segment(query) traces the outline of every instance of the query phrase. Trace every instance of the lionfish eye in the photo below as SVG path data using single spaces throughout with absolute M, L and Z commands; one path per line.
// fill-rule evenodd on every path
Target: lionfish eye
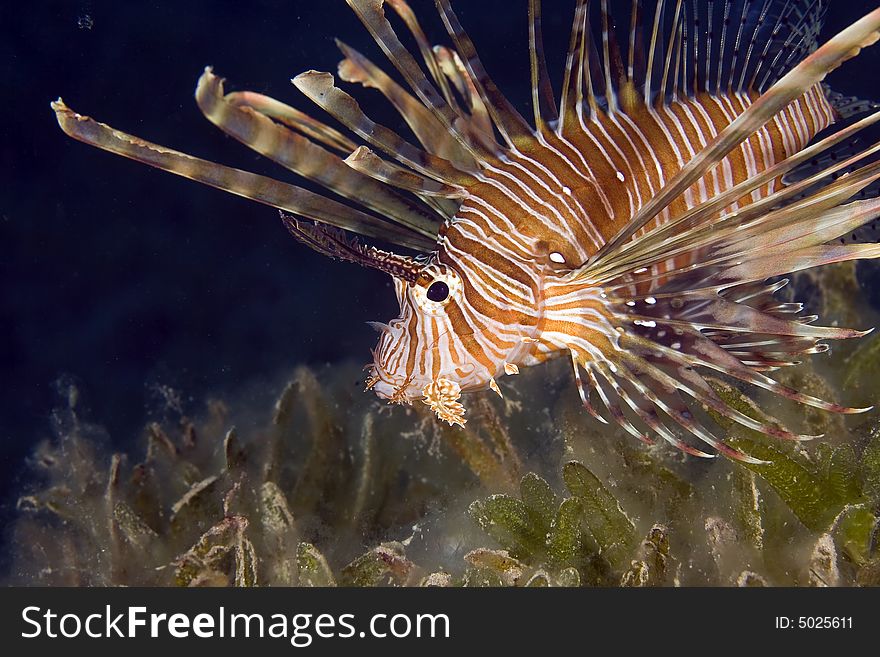
M 448 285 L 444 282 L 439 280 L 432 283 L 428 289 L 426 295 L 428 299 L 434 302 L 443 302 L 448 298 L 450 291 Z

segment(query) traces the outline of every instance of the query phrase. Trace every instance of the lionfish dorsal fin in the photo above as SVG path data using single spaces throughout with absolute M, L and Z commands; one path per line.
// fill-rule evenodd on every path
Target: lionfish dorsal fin
M 439 61 L 416 16 L 406 0 L 386 0 L 388 5 L 393 9 L 404 22 L 416 42 L 425 64 L 434 82 L 440 89 L 441 93 L 451 107 L 455 108 L 455 98 L 449 85 L 449 81 L 442 71 Z
M 431 46 L 415 14 L 406 0 L 386 0 L 403 21 L 416 42 L 425 64 L 434 82 L 456 117 L 452 122 L 453 131 L 447 130 L 450 137 L 463 140 L 466 148 L 484 155 L 496 155 L 499 151 L 490 117 L 479 95 L 457 52 L 441 45 Z M 452 88 L 456 89 L 460 97 L 464 99 L 465 108 L 461 107 Z
M 541 132 L 545 133 L 549 131 L 549 124 L 558 121 L 558 111 L 554 92 L 547 65 L 544 48 L 542 25 L 541 0 L 529 0 L 529 42 L 531 77 L 532 99 L 536 128 Z
M 819 33 L 829 2 L 825 0 L 645 0 L 579 0 L 576 5 L 571 44 L 563 88 L 563 98 L 567 98 L 580 84 L 578 72 L 582 66 L 584 80 L 591 75 L 600 104 L 610 112 L 634 103 L 639 96 L 649 105 L 701 93 L 761 92 L 767 89 L 816 48 Z M 584 87 L 588 104 L 592 88 Z
M 494 152 L 483 147 L 479 140 L 473 139 L 466 130 L 461 130 L 461 115 L 450 101 L 450 92 L 446 89 L 446 97 L 440 92 L 424 73 L 415 59 L 401 42 L 384 13 L 384 0 L 346 0 L 350 6 L 394 66 L 400 73 L 420 100 L 450 132 L 466 150 L 476 157 L 494 156 Z M 405 0 L 396 0 L 391 7 L 400 8 L 406 6 Z M 434 56 L 425 51 L 423 55 L 434 61 Z M 405 19 L 411 29 L 416 24 Z M 420 41 L 420 36 L 416 32 L 416 40 Z
M 566 57 L 560 102 L 560 117 L 557 129 L 560 133 L 567 128 L 568 124 L 576 121 L 578 115 L 583 109 L 583 100 L 586 93 L 590 109 L 594 110 L 596 106 L 591 83 L 589 65 L 584 66 L 585 54 L 589 46 L 587 19 L 589 0 L 578 0 L 575 10 L 568 51 Z
M 859 20 L 801 61 L 749 106 L 689 161 L 663 187 L 660 191 L 643 205 L 629 223 L 602 247 L 590 262 L 594 263 L 610 258 L 628 241 L 689 187 L 714 167 L 735 148 L 752 135 L 792 102 L 823 81 L 826 76 L 845 61 L 857 55 L 860 49 L 876 42 L 880 36 L 880 8 Z
M 419 174 L 393 162 L 382 158 L 365 146 L 360 146 L 351 153 L 344 161 L 350 167 L 388 185 L 411 192 L 419 197 L 439 197 L 445 199 L 452 199 L 461 197 L 465 193 L 462 189 Z
M 245 91 L 227 93 L 224 97 L 227 102 L 235 106 L 247 107 L 308 137 L 312 140 L 341 153 L 348 154 L 358 146 L 355 142 L 337 130 L 312 117 L 305 113 L 275 99 L 256 92 Z
M 387 75 L 384 71 L 355 49 L 337 40 L 337 45 L 345 56 L 338 66 L 339 77 L 346 82 L 357 83 L 379 90 L 395 108 L 424 147 L 432 154 L 450 161 L 458 168 L 469 171 L 476 171 L 476 163 L 472 155 L 462 147 L 460 143 L 450 135 L 449 130 L 420 102 Z M 437 64 L 439 75 L 444 77 Z
M 684 4 L 682 25 L 688 41 L 683 47 L 683 82 L 689 93 L 759 92 L 768 89 L 794 66 L 816 49 L 820 30 L 829 4 L 829 0 L 765 0 L 761 2 L 740 0 L 709 0 L 705 2 Z
M 365 141 L 421 174 L 438 180 L 464 184 L 472 182 L 472 176 L 457 168 L 449 161 L 429 153 L 413 145 L 392 130 L 373 121 L 362 111 L 358 102 L 349 94 L 336 86 L 334 78 L 331 74 L 317 71 L 308 71 L 293 78 L 292 82 L 300 91 L 316 104 L 351 130 Z
M 462 58 L 463 62 L 494 122 L 497 129 L 509 146 L 513 147 L 520 143 L 530 143 L 534 137 L 534 130 L 498 88 L 487 73 L 477 53 L 475 46 L 457 18 L 449 0 L 436 0 L 442 19 Z
M 613 113 L 617 111 L 619 106 L 618 93 L 626 81 L 623 75 L 623 69 L 620 51 L 614 31 L 614 24 L 609 12 L 607 0 L 601 0 L 601 38 L 604 84 L 606 91 L 606 99 L 609 112 Z M 634 1 L 631 12 L 636 13 L 637 5 Z
M 486 106 L 478 92 L 459 55 L 455 50 L 444 46 L 435 46 L 434 51 L 443 73 L 454 86 L 462 97 L 467 111 L 460 111 L 455 124 L 460 133 L 467 136 L 474 148 L 490 157 L 495 157 L 501 155 L 503 148 L 496 139 L 491 117 Z

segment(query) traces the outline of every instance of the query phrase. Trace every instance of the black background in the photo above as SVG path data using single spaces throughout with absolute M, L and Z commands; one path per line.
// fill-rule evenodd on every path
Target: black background
M 291 180 L 289 175 L 223 135 L 203 119 L 192 97 L 195 81 L 206 64 L 228 79 L 227 90 L 253 89 L 310 110 L 288 79 L 309 68 L 334 71 L 340 57 L 332 39 L 338 35 L 385 66 L 383 57 L 343 0 L 128 2 L 90 1 L 0 2 L 0 420 L 0 518 L 5 526 L 12 514 L 13 492 L 27 475 L 23 459 L 37 440 L 51 435 L 50 410 L 58 402 L 55 383 L 63 374 L 73 376 L 87 400 L 91 419 L 106 426 L 116 446 L 133 438 L 158 403 L 154 387 L 166 384 L 184 392 L 184 406 L 195 411 L 205 396 L 268 389 L 297 363 L 321 364 L 350 358 L 366 361 L 375 336 L 363 322 L 393 317 L 397 306 L 386 276 L 322 258 L 291 240 L 272 210 L 108 154 L 67 139 L 58 128 L 48 102 L 61 95 L 73 109 L 150 140 L 220 162 Z M 526 0 L 458 0 L 455 6 L 495 80 L 524 112 L 529 111 Z M 878 99 L 879 48 L 874 48 L 833 76 L 831 82 L 840 91 Z M 560 72 L 574 0 L 544 0 L 550 70 Z M 825 35 L 831 35 L 877 3 L 833 0 Z M 431 1 L 412 0 L 433 40 L 448 43 Z M 356 92 L 367 112 L 396 128 L 399 124 L 374 92 Z

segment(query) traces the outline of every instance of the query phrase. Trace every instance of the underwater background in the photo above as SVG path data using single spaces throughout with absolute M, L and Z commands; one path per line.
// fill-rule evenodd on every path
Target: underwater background
M 123 130 L 201 157 L 289 180 L 277 167 L 222 134 L 203 118 L 192 97 L 195 82 L 206 64 L 227 80 L 227 90 L 255 90 L 310 110 L 288 80 L 306 69 L 334 71 L 340 58 L 335 36 L 381 60 L 381 53 L 343 0 L 271 2 L 95 2 L 0 3 L 0 172 L 0 524 L 4 529 L 0 580 L 59 583 L 67 580 L 22 576 L 22 536 L 53 540 L 60 528 L 42 520 L 12 536 L 20 496 L 34 493 L 33 507 L 60 509 L 35 493 L 49 484 L 72 485 L 96 468 L 109 468 L 112 452 L 130 452 L 133 464 L 144 457 L 142 443 L 172 445 L 168 495 L 208 479 L 212 468 L 224 471 L 208 510 L 223 507 L 240 471 L 262 478 L 273 459 L 259 451 L 244 466 L 230 453 L 228 429 L 234 423 L 238 436 L 263 438 L 271 425 L 286 457 L 301 464 L 277 478 L 288 482 L 290 510 L 271 517 L 304 519 L 290 542 L 306 555 L 313 542 L 329 554 L 331 576 L 352 583 L 333 565 L 347 563 L 425 517 L 434 519 L 445 540 L 413 547 L 429 571 L 461 562 L 461 554 L 477 547 L 501 548 L 520 565 L 500 562 L 496 552 L 471 557 L 471 571 L 511 574 L 511 568 L 544 568 L 552 582 L 573 583 L 570 567 L 602 584 L 653 540 L 657 553 L 668 539 L 645 510 L 663 507 L 667 519 L 683 513 L 698 517 L 678 537 L 700 526 L 717 541 L 688 582 L 734 583 L 753 557 L 718 557 L 731 543 L 726 520 L 708 526 L 707 508 L 731 506 L 710 492 L 727 485 L 745 493 L 755 481 L 739 470 L 720 470 L 673 455 L 649 455 L 631 439 L 600 435 L 587 418 L 568 417 L 577 396 L 564 367 L 536 368 L 510 392 L 508 404 L 468 397 L 466 404 L 486 407 L 476 415 L 473 443 L 427 427 L 422 416 L 397 410 L 388 419 L 371 395 L 363 395 L 360 365 L 367 362 L 376 336 L 364 322 L 395 316 L 397 306 L 388 276 L 324 258 L 292 240 L 273 210 L 87 147 L 62 135 L 48 104 L 60 95 L 74 109 Z M 526 0 L 460 0 L 454 4 L 493 78 L 523 112 L 529 106 Z M 628 513 L 608 519 L 611 544 L 626 543 L 625 555 L 586 571 L 562 535 L 559 548 L 533 544 L 543 527 L 559 527 L 563 499 L 586 505 L 575 489 L 586 475 L 572 465 L 560 481 L 560 462 L 575 462 L 602 479 Z M 872 265 L 858 265 L 835 276 L 805 281 L 800 299 L 861 329 L 878 323 L 880 277 Z M 836 92 L 880 99 L 880 46 L 873 47 L 828 78 Z M 871 371 L 842 371 L 868 358 L 845 359 L 856 343 L 815 358 L 835 400 L 859 404 L 852 381 L 871 380 Z M 485 529 L 520 506 L 503 500 L 467 510 L 472 501 L 498 493 L 525 500 L 525 492 L 546 502 L 544 515 L 530 516 L 534 527 L 512 538 Z M 550 71 L 561 72 L 574 2 L 545 0 L 545 27 Z M 170 562 L 212 525 L 200 516 L 158 552 L 139 520 L 126 523 L 128 544 Z M 833 0 L 824 35 L 830 36 L 876 6 L 874 2 Z M 297 391 L 306 429 L 285 429 L 273 405 L 287 385 Z M 838 424 L 832 447 L 853 442 L 857 460 L 870 442 L 870 427 Z M 358 92 L 363 107 L 378 121 L 395 128 L 401 123 L 376 93 Z M 217 517 L 266 517 L 267 498 L 235 501 Z M 431 2 L 411 2 L 435 42 L 449 42 Z M 793 514 L 805 523 L 798 549 L 809 557 L 825 517 Z M 77 434 L 92 447 L 33 453 L 40 442 Z M 383 483 L 361 498 L 336 480 L 354 472 Z M 209 443 L 186 455 L 186 426 L 196 426 Z M 844 505 L 856 484 L 827 480 Z M 294 444 L 330 434 L 337 437 L 316 451 Z M 806 584 L 804 577 L 770 572 L 769 581 Z M 362 516 L 339 519 L 352 500 L 361 499 Z M 141 519 L 156 511 L 166 500 L 141 501 Z M 642 479 L 621 493 L 614 482 L 635 473 Z M 398 564 L 397 546 L 386 548 L 379 562 Z M 174 581 L 185 584 L 195 577 L 184 563 Z M 370 452 L 363 441 L 366 414 L 371 418 Z M 120 576 L 80 583 L 142 582 Z M 520 488 L 520 476 L 540 472 L 547 486 L 532 478 Z M 252 539 L 259 549 L 286 550 L 267 541 Z M 275 573 L 265 581 L 304 583 Z M 764 523 L 790 522 L 774 510 Z M 83 480 L 80 501 L 96 495 Z M 644 501 L 653 486 L 662 500 Z M 376 470 L 361 469 L 368 453 Z M 778 545 L 795 540 L 782 530 Z M 867 474 L 858 470 L 861 497 Z M 860 556 L 873 554 L 873 537 Z M 732 486 L 729 473 L 746 478 Z

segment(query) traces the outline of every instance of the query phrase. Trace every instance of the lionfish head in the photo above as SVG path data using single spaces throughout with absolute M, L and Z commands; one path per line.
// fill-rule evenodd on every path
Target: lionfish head
M 444 420 L 463 423 L 460 406 L 456 400 L 462 391 L 484 388 L 492 381 L 492 373 L 483 365 L 469 356 L 465 344 L 454 328 L 452 318 L 461 314 L 460 306 L 464 301 L 464 281 L 453 268 L 432 262 L 424 266 L 417 276 L 408 280 L 398 277 L 393 279 L 400 310 L 400 316 L 389 323 L 373 325 L 382 333 L 377 346 L 373 351 L 374 361 L 370 368 L 369 386 L 379 397 L 402 404 L 421 399 L 434 408 Z
M 345 232 L 323 224 L 306 222 L 282 212 L 282 219 L 293 236 L 310 247 L 335 259 L 351 262 L 392 275 L 400 311 L 399 317 L 388 323 L 370 322 L 382 334 L 373 352 L 374 362 L 368 366 L 367 388 L 375 391 L 378 396 L 395 403 L 409 404 L 421 398 L 442 419 L 452 424 L 464 424 L 464 407 L 457 401 L 461 392 L 494 386 L 493 373 L 474 356 L 475 332 L 468 329 L 463 333 L 455 326 L 470 326 L 460 319 L 466 315 L 465 280 L 453 267 L 437 261 L 437 255 L 413 257 L 382 250 L 348 237 Z

